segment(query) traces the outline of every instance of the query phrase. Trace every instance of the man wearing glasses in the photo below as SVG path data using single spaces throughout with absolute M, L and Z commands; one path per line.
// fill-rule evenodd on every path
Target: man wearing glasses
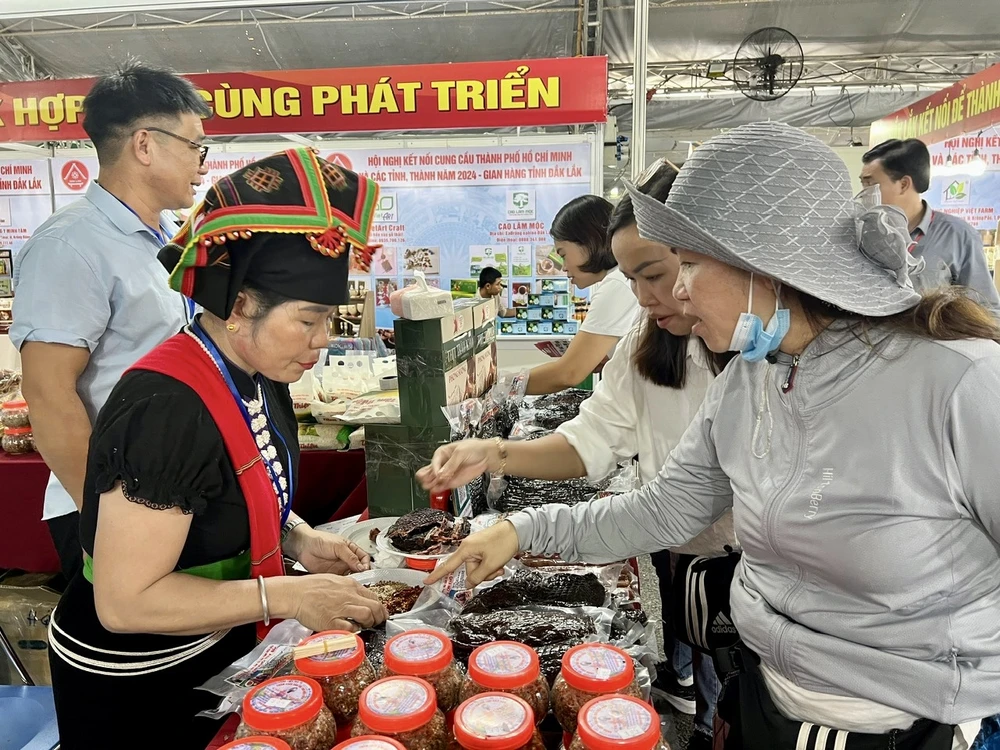
M 183 327 L 190 313 L 187 300 L 168 288 L 166 273 L 156 255 L 178 228 L 168 212 L 190 207 L 206 171 L 203 120 L 211 111 L 189 81 L 168 72 L 132 63 L 96 81 L 84 103 L 84 128 L 95 146 L 100 167 L 99 176 L 80 200 L 54 214 L 33 235 L 16 257 L 14 277 L 16 293 L 10 338 L 20 350 L 24 380 L 23 393 L 29 407 L 36 445 L 52 472 L 46 494 L 44 512 L 67 579 L 82 567 L 78 527 L 92 423 L 124 370 Z

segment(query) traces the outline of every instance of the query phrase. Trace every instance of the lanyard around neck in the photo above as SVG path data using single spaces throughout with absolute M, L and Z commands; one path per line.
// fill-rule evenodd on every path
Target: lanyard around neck
M 279 511 L 281 515 L 281 527 L 286 522 L 291 510 L 294 493 L 294 471 L 292 465 L 292 456 L 287 444 L 271 417 L 265 394 L 262 387 L 260 392 L 263 402 L 264 414 L 267 420 L 271 433 L 277 437 L 285 451 L 287 462 L 288 500 L 285 506 L 281 508 L 281 499 L 282 493 L 278 476 L 274 471 L 269 461 L 262 461 L 270 476 L 279 500 Z M 219 349 L 203 329 L 197 317 L 190 324 L 191 330 L 203 345 L 222 375 L 231 394 L 240 410 L 248 429 L 253 433 L 252 419 L 240 394 Z

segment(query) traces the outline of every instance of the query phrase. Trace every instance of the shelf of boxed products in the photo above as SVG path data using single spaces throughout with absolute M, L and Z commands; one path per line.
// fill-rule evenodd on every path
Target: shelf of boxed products
M 586 301 L 574 297 L 570 292 L 570 281 L 564 278 L 538 279 L 534 292 L 523 295 L 515 295 L 515 306 L 509 310 L 507 317 L 499 319 L 500 335 L 504 337 L 535 336 L 571 336 L 577 333 L 586 311 Z

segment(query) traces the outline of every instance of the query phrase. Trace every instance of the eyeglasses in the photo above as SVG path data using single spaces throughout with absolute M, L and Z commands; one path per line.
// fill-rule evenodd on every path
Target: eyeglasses
M 146 127 L 141 129 L 166 135 L 183 142 L 187 144 L 198 151 L 200 159 L 199 166 L 204 165 L 209 150 L 209 146 L 197 143 L 186 138 L 169 131 L 155 127 Z

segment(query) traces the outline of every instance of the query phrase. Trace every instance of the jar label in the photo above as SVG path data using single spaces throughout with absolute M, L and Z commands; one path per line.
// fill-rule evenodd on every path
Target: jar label
M 476 736 L 487 738 L 508 736 L 518 731 L 530 720 L 526 709 L 517 701 L 505 696 L 485 696 L 471 699 L 461 713 L 459 720 L 466 731 Z
M 350 750 L 397 750 L 395 746 L 387 742 L 379 740 L 364 740 L 357 742 L 351 742 L 349 746 Z
M 431 697 L 425 687 L 417 681 L 402 679 L 394 679 L 374 684 L 367 694 L 366 705 L 374 714 L 387 717 L 404 716 L 414 713 L 422 709 L 429 701 Z
M 228 750 L 275 750 L 276 746 L 272 742 L 254 740 L 254 741 L 243 742 L 239 744 L 231 746 Z
M 619 698 L 613 698 L 599 702 L 587 711 L 584 720 L 592 731 L 602 737 L 612 740 L 628 740 L 641 736 L 650 730 L 652 718 L 649 710 L 633 702 Z
M 570 664 L 573 670 L 584 677 L 600 680 L 606 680 L 621 674 L 625 672 L 626 666 L 625 660 L 618 652 L 599 646 L 595 646 L 591 648 L 581 649 L 570 656 Z
M 301 680 L 291 679 L 285 679 L 262 686 L 253 696 L 250 701 L 251 707 L 256 711 L 263 714 L 278 714 L 298 709 L 305 705 L 313 696 L 313 689 L 309 684 Z
M 394 639 L 390 646 L 390 651 L 395 657 L 408 662 L 421 662 L 429 660 L 441 654 L 446 649 L 442 639 L 430 634 L 421 633 L 404 634 Z
M 496 675 L 506 675 L 523 673 L 530 667 L 531 661 L 530 654 L 525 648 L 508 645 L 497 645 L 484 648 L 477 653 L 476 660 L 476 665 L 485 672 Z

